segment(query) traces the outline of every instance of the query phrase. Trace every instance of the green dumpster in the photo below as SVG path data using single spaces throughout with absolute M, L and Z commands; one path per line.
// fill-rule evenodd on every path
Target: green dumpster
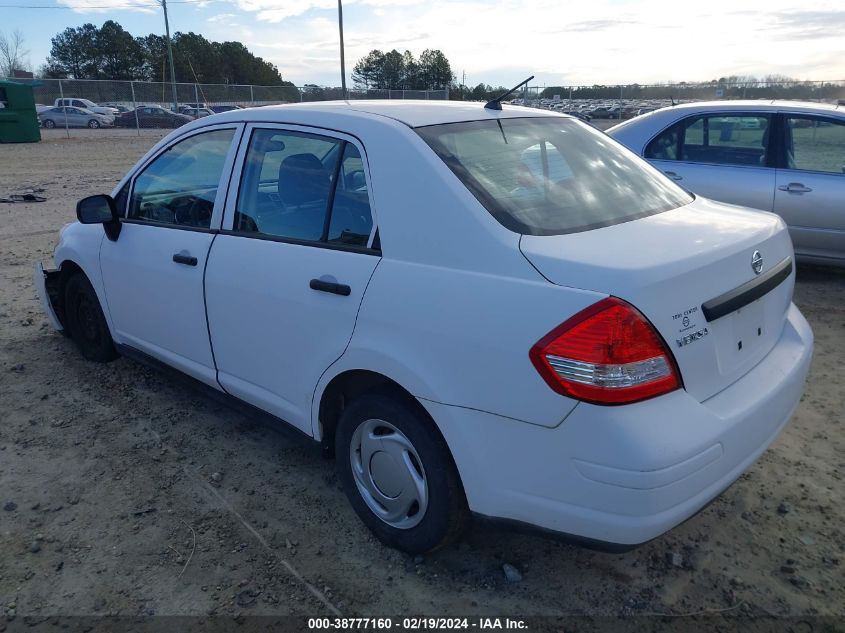
M 41 140 L 39 125 L 34 100 L 32 85 L 11 81 L 0 81 L 0 143 L 12 143 L 37 142 Z

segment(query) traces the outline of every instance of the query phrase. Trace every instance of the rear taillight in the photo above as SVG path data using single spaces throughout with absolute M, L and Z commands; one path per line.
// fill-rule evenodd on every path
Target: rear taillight
M 649 321 L 633 306 L 615 297 L 609 297 L 583 310 L 553 330 L 534 345 L 529 354 L 531 361 L 545 381 L 557 392 L 577 399 L 605 405 L 631 403 L 666 393 L 681 387 L 680 376 L 670 351 Z

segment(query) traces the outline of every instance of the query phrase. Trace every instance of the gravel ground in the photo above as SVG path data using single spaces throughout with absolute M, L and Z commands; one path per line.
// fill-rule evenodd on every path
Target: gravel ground
M 456 547 L 416 561 L 378 544 L 357 520 L 338 485 L 332 466 L 301 441 L 219 405 L 194 390 L 125 358 L 105 366 L 84 362 L 68 340 L 49 329 L 31 282 L 33 262 L 50 256 L 60 227 L 73 219 L 76 199 L 108 190 L 161 133 L 146 131 L 141 137 L 109 131 L 73 131 L 71 140 L 52 130 L 39 145 L 0 145 L 0 195 L 36 190 L 49 199 L 41 204 L 0 204 L 0 616 L 66 614 L 311 614 L 378 615 L 423 614 L 616 615 L 733 609 L 733 613 L 787 615 L 810 614 L 845 615 L 843 564 L 845 506 L 842 502 L 845 317 L 845 273 L 799 266 L 796 301 L 816 331 L 816 352 L 805 397 L 785 432 L 751 470 L 706 510 L 665 536 L 624 555 L 603 554 L 539 537 L 519 535 L 478 526 Z M 522 579 L 509 583 L 502 568 L 508 562 Z

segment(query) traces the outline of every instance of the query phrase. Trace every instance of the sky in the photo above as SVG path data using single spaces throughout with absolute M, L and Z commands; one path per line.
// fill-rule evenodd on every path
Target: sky
M 685 0 L 589 0 L 578 2 L 551 0 L 344 0 L 344 26 L 348 77 L 355 62 L 373 49 L 411 51 L 417 56 L 426 48 L 443 50 L 460 82 L 465 73 L 467 86 L 482 83 L 510 86 L 533 74 L 532 85 L 579 85 L 711 80 L 721 76 L 781 74 L 808 80 L 845 80 L 845 2 L 821 0 L 801 3 L 794 0 L 712 0 L 702 3 Z M 168 0 L 171 31 L 195 31 L 214 41 L 239 40 L 254 53 L 276 64 L 285 79 L 301 84 L 340 85 L 337 0 Z M 0 31 L 22 30 L 33 66 L 37 68 L 49 54 L 51 37 L 67 27 L 114 19 L 135 36 L 164 32 L 163 14 L 156 0 L 0 0 Z

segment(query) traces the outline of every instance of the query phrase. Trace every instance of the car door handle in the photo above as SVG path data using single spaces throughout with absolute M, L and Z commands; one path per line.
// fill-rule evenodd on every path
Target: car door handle
M 665 171 L 664 174 L 671 179 L 675 181 L 679 181 L 683 179 L 684 178 L 676 173 L 677 172 L 671 171 Z
M 173 262 L 190 266 L 196 266 L 198 262 L 197 258 L 188 254 L 184 253 L 175 253 L 172 258 Z
M 779 190 L 784 191 L 791 193 L 804 193 L 811 192 L 812 188 L 807 187 L 800 183 L 794 182 L 787 185 L 782 185 L 778 187 Z
M 343 296 L 349 296 L 351 292 L 350 286 L 333 282 L 330 282 L 319 279 L 312 279 L 309 284 L 311 289 L 336 294 Z

